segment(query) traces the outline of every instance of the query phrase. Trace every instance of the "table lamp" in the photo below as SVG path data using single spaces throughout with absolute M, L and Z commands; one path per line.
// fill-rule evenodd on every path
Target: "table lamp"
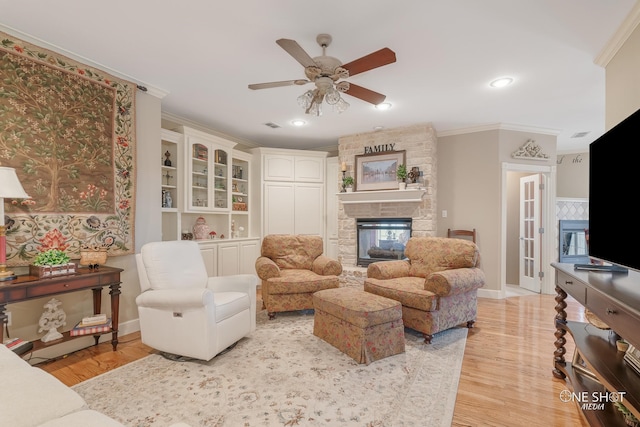
M 18 277 L 11 271 L 7 271 L 6 264 L 6 234 L 4 208 L 4 198 L 29 198 L 22 186 L 18 178 L 14 168 L 4 167 L 0 167 L 0 281 L 12 280 Z

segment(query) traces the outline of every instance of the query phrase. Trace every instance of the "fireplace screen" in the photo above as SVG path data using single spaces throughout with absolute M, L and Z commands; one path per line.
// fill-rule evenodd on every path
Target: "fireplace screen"
M 373 262 L 405 259 L 404 250 L 406 243 L 411 236 L 412 218 L 380 218 L 376 219 L 357 219 L 357 265 L 365 267 Z

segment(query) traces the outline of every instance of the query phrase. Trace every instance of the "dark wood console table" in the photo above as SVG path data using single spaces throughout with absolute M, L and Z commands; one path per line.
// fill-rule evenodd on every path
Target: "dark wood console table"
M 636 348 L 640 348 L 640 273 L 631 270 L 626 274 L 575 270 L 573 264 L 553 263 L 556 273 L 556 289 L 555 343 L 553 376 L 557 378 L 564 379 L 572 385 L 574 394 L 578 395 L 585 392 L 591 397 L 593 392 L 614 396 L 609 393 L 624 393 L 622 403 L 640 419 L 640 376 L 623 359 L 625 353 L 617 351 L 615 341 L 621 336 Z M 604 402 L 604 405 L 587 406 L 577 403 L 589 425 L 608 427 L 626 425 L 621 415 L 611 402 Z M 599 329 L 589 323 L 572 321 L 567 321 L 566 305 L 565 300 L 570 295 L 609 326 L 611 330 Z M 565 348 L 567 331 L 571 336 L 587 370 L 575 367 L 572 362 L 565 361 Z
M 35 276 L 23 275 L 14 280 L 0 282 L 0 342 L 4 341 L 4 325 L 7 320 L 6 305 L 43 297 L 51 297 L 62 294 L 84 290 L 92 290 L 93 296 L 93 314 L 100 314 L 102 289 L 109 286 L 111 299 L 111 312 L 112 326 L 111 331 L 93 335 L 97 345 L 100 335 L 111 332 L 112 336 L 111 344 L 115 352 L 118 342 L 118 322 L 120 286 L 120 273 L 124 270 L 117 268 L 102 266 L 98 269 L 79 268 L 75 274 L 40 279 Z M 34 350 L 60 343 L 80 336 L 70 336 L 68 332 L 63 332 L 63 338 L 45 343 L 38 340 L 34 342 Z

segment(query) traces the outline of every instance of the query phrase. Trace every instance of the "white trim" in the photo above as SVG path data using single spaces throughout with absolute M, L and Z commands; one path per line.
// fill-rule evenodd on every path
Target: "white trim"
M 408 189 L 404 190 L 388 190 L 366 191 L 361 191 L 340 193 L 336 193 L 340 201 L 344 204 L 380 203 L 420 202 L 426 191 L 425 189 Z
M 551 262 L 555 261 L 555 231 L 556 222 L 555 205 L 556 166 L 544 165 L 534 165 L 502 162 L 501 185 L 501 210 L 500 261 L 500 290 L 503 297 L 506 293 L 506 250 L 507 228 L 507 194 L 506 190 L 507 184 L 507 172 L 514 171 L 537 173 L 542 173 L 547 176 L 546 185 L 543 202 L 544 210 L 544 221 L 541 222 L 541 226 L 545 228 L 545 233 L 541 243 L 542 251 L 542 266 L 541 270 L 544 274 L 541 284 L 541 293 L 546 294 L 555 294 L 555 276 L 553 268 L 551 266 Z
M 594 60 L 595 64 L 605 68 L 628 39 L 640 22 L 640 2 L 636 1 L 636 3 L 620 26 Z
M 475 133 L 484 131 L 499 130 L 504 130 L 535 133 L 540 134 L 558 136 L 561 132 L 560 130 L 545 128 L 541 128 L 523 125 L 499 123 L 492 124 L 489 124 L 477 126 L 437 132 L 437 137 L 442 137 L 463 134 Z
M 587 198 L 572 198 L 556 197 L 556 202 L 587 202 L 590 200 Z
M 506 294 L 504 288 L 499 290 L 496 290 L 484 289 L 481 288 L 477 290 L 477 295 L 479 298 L 498 299 L 504 299 Z

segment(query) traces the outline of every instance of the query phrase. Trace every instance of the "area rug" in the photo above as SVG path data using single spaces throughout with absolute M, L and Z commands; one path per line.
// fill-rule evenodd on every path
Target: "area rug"
M 351 426 L 373 427 L 394 426 L 451 426 L 467 332 L 467 328 L 455 328 L 435 335 L 430 345 L 425 344 L 419 334 L 406 328 L 406 352 L 376 361 L 367 366 L 359 364 L 332 346 L 313 335 L 313 312 L 280 313 L 276 319 L 269 321 L 263 311 L 258 317 L 257 330 L 249 337 L 243 339 L 233 348 L 208 362 L 192 361 L 174 361 L 154 354 L 84 382 L 73 387 L 87 402 L 90 408 L 104 413 L 130 427 L 167 426 L 183 421 L 191 426 L 239 427 L 262 426 Z

